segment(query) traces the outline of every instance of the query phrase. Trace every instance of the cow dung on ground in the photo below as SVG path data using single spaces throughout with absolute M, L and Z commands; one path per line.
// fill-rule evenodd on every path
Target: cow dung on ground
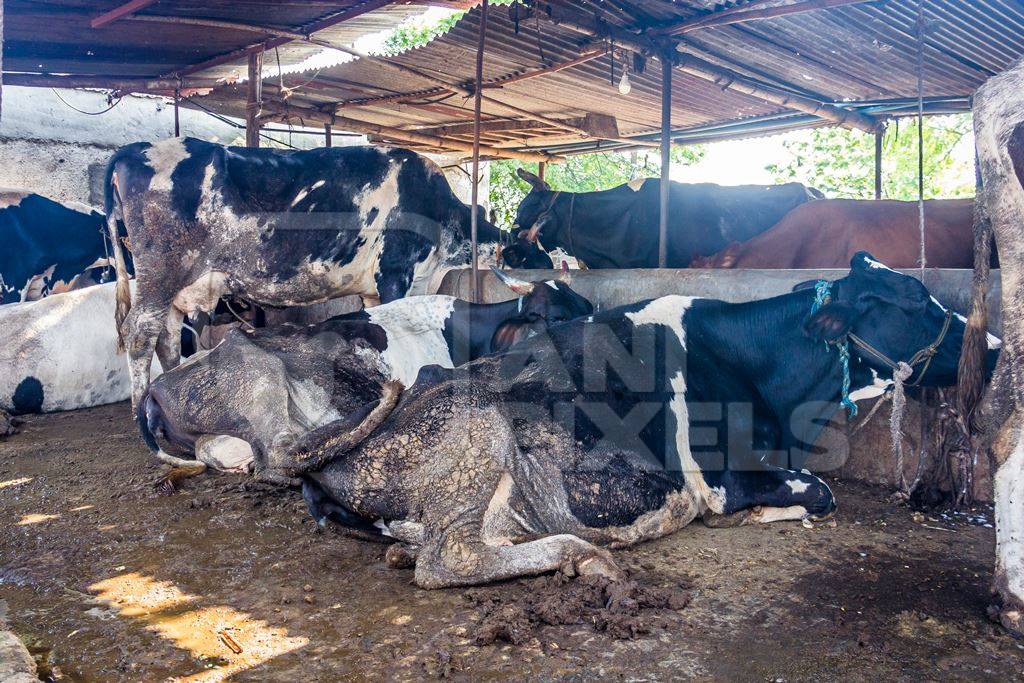
M 424 591 L 410 584 L 411 572 L 386 567 L 383 545 L 354 540 L 333 532 L 317 533 L 298 495 L 233 474 L 206 475 L 189 480 L 173 496 L 160 496 L 151 486 L 163 470 L 144 449 L 123 403 L 88 410 L 33 416 L 0 447 L 0 490 L 8 520 L 0 528 L 0 599 L 7 602 L 10 629 L 39 648 L 50 648 L 49 659 L 69 680 L 154 680 L 195 675 L 211 679 L 256 680 L 422 679 L 426 676 L 468 678 L 583 678 L 765 680 L 945 678 L 1006 681 L 1021 676 L 1019 645 L 986 617 L 994 533 L 959 516 L 925 515 L 915 522 L 911 510 L 888 504 L 889 489 L 838 483 L 833 488 L 839 503 L 835 526 L 790 523 L 711 530 L 696 522 L 679 533 L 614 554 L 639 590 L 667 594 L 668 606 L 633 606 L 596 606 L 599 589 L 568 577 L 542 576 L 471 589 Z

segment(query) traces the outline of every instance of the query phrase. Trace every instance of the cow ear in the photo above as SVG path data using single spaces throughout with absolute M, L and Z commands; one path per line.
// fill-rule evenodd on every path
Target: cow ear
M 807 319 L 804 324 L 804 328 L 807 335 L 813 338 L 829 342 L 840 338 L 849 333 L 860 313 L 853 305 L 835 302 L 825 305 Z
M 519 168 L 515 171 L 518 177 L 529 184 L 533 190 L 542 191 L 548 190 L 550 189 L 546 182 L 542 180 L 536 175 L 522 168 Z

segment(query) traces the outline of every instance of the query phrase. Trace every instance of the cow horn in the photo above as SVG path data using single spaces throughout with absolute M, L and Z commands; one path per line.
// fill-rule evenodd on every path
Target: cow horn
M 496 245 L 495 256 L 495 260 L 498 267 L 501 268 L 503 267 L 503 247 L 500 243 Z
M 491 269 L 502 283 L 515 293 L 524 296 L 529 295 L 535 287 L 535 283 L 527 282 L 511 276 L 493 266 L 492 265 Z

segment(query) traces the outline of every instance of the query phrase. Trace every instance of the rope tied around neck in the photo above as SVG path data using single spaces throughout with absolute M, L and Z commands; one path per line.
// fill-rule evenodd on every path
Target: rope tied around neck
M 833 347 L 837 349 L 843 373 L 841 396 L 841 405 L 848 410 L 850 418 L 856 417 L 858 410 L 857 405 L 850 399 L 850 388 L 851 382 L 849 360 L 850 362 L 849 343 L 845 336 L 841 339 L 825 343 L 825 348 Z M 831 282 L 822 279 L 817 281 L 815 288 L 816 295 L 811 311 L 812 315 L 831 301 Z

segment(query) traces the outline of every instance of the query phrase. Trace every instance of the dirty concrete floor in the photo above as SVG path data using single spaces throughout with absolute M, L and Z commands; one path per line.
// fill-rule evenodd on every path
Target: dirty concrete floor
M 1011 680 L 1024 678 L 1024 648 L 986 619 L 994 530 L 956 518 L 921 517 L 887 503 L 887 491 L 844 483 L 833 487 L 840 504 L 835 526 L 789 523 L 716 530 L 697 523 L 665 539 L 616 554 L 641 586 L 687 589 L 692 599 L 685 608 L 657 610 L 635 638 L 617 639 L 594 623 L 536 625 L 522 644 L 477 645 L 478 626 L 487 609 L 521 602 L 551 583 L 523 580 L 472 590 L 421 591 L 410 584 L 411 572 L 383 566 L 384 547 L 330 533 L 316 533 L 298 494 L 257 485 L 240 476 L 209 474 L 186 482 L 176 495 L 159 496 L 151 486 L 161 471 L 138 440 L 124 404 L 29 419 L 19 434 L 0 443 L 0 592 L 10 624 L 42 662 L 44 673 L 68 680 L 328 680 L 364 678 L 416 679 L 421 677 L 663 680 L 690 677 L 716 680 L 921 679 Z

